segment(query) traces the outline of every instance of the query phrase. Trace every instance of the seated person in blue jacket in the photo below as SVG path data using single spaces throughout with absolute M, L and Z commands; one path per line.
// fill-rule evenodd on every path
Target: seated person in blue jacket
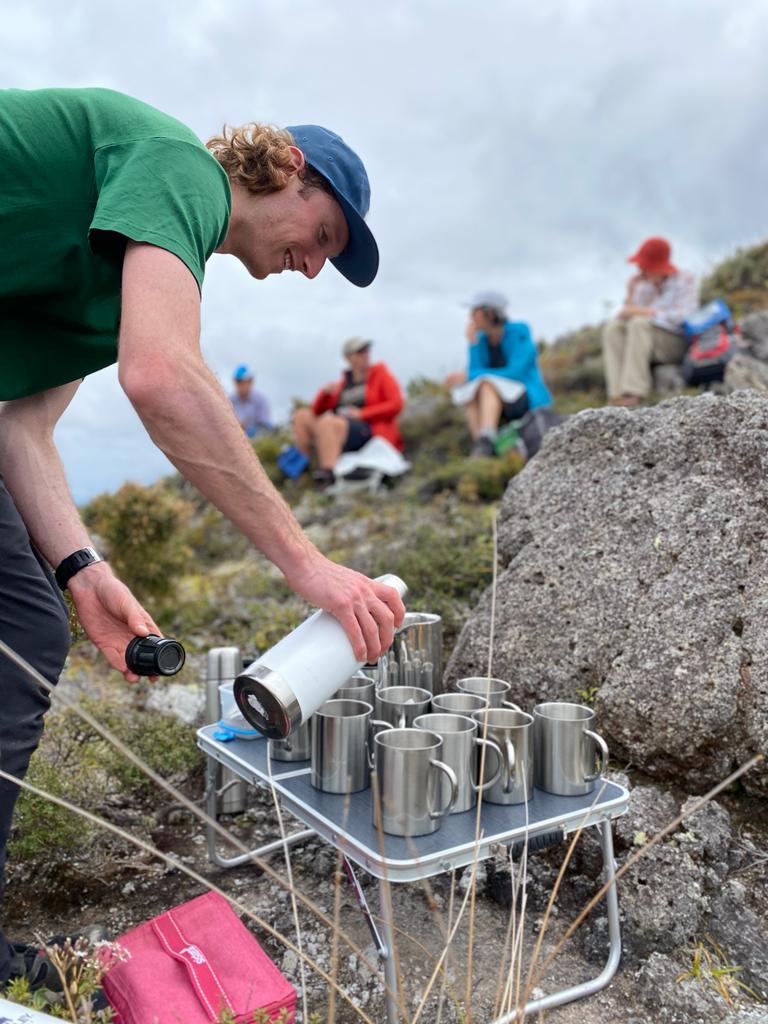
M 475 294 L 469 302 L 470 316 L 466 331 L 468 342 L 468 369 L 450 374 L 445 380 L 445 386 L 453 389 L 454 402 L 464 406 L 469 429 L 473 442 L 472 456 L 490 456 L 495 453 L 494 444 L 500 422 L 521 419 L 529 410 L 551 405 L 552 399 L 538 367 L 536 347 L 527 323 L 507 320 L 507 299 L 503 294 L 493 291 L 482 291 Z

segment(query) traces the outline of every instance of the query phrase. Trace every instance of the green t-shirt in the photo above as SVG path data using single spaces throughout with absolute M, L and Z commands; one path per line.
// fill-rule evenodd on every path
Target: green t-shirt
M 151 243 L 178 255 L 202 287 L 205 263 L 226 235 L 232 201 L 226 173 L 191 131 L 175 119 L 133 98 L 105 89 L 48 89 L 36 91 L 0 90 L 0 401 L 24 396 L 75 380 L 116 361 L 122 265 L 126 239 Z

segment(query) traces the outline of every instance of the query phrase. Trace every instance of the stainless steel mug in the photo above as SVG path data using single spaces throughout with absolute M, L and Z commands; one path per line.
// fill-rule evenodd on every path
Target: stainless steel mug
M 431 695 L 429 691 L 417 687 L 398 686 L 379 689 L 376 694 L 375 704 L 376 718 L 389 723 L 396 728 L 400 729 L 412 726 L 416 716 L 427 713 L 430 709 Z
M 273 760 L 289 762 L 308 760 L 311 755 L 311 740 L 310 723 L 308 720 L 283 739 L 278 740 L 268 739 L 269 755 Z
M 596 781 L 604 773 L 609 757 L 608 747 L 602 737 L 594 731 L 595 713 L 590 707 L 562 702 L 549 702 L 535 706 L 533 711 L 535 739 L 535 781 L 537 787 L 550 793 L 566 796 L 583 795 L 592 792 Z
M 425 612 L 406 612 L 402 624 L 396 632 L 392 647 L 386 656 L 398 666 L 398 682 L 402 685 L 410 685 L 427 689 L 431 693 L 440 692 L 443 672 L 442 637 L 442 620 L 439 615 Z
M 375 762 L 378 796 L 373 802 L 373 824 L 378 827 L 380 818 L 382 830 L 389 834 L 412 837 L 433 833 L 440 827 L 443 817 L 451 812 L 458 796 L 458 783 L 454 771 L 441 760 L 443 742 L 440 736 L 430 731 L 406 728 L 381 732 L 374 736 Z M 442 780 L 444 775 L 449 783 L 450 793 L 447 803 L 441 804 Z
M 322 792 L 340 794 L 354 793 L 370 786 L 371 748 L 372 727 L 391 728 L 388 723 L 374 723 L 372 719 L 373 709 L 371 705 L 360 701 L 332 699 L 321 706 L 311 718 L 312 744 L 311 769 L 311 785 Z
M 242 667 L 242 657 L 240 647 L 216 647 L 207 652 L 207 673 L 206 700 L 207 722 L 212 724 L 218 722 L 222 714 L 220 685 L 224 682 L 233 681 Z M 217 765 L 216 774 L 216 787 L 217 793 L 216 810 L 217 816 L 221 814 L 236 814 L 246 810 L 247 784 L 229 768 Z
M 481 696 L 487 699 L 490 708 L 507 708 L 517 711 L 523 710 L 518 705 L 507 700 L 511 687 L 509 683 L 501 679 L 485 677 L 469 677 L 457 680 L 457 691 Z
M 527 713 L 506 708 L 491 708 L 485 711 L 475 712 L 472 716 L 478 725 L 480 736 L 494 742 L 504 754 L 502 776 L 485 793 L 483 799 L 490 803 L 507 805 L 524 803 L 532 798 L 534 783 L 534 756 L 533 717 Z
M 459 813 L 469 810 L 477 804 L 477 791 L 490 789 L 500 779 L 504 766 L 504 756 L 495 742 L 478 737 L 478 723 L 470 718 L 448 713 L 431 713 L 417 717 L 414 723 L 415 728 L 429 731 L 441 736 L 443 743 L 441 760 L 454 771 L 458 784 L 458 795 L 451 813 Z M 495 772 L 484 771 L 488 780 L 482 784 L 478 783 L 482 746 L 486 747 L 485 762 L 486 769 L 495 757 Z M 447 803 L 450 797 L 450 784 L 447 778 L 442 779 L 442 802 Z
M 474 712 L 482 710 L 489 706 L 487 698 L 467 693 L 444 693 L 432 697 L 432 708 L 434 712 L 454 714 L 471 717 Z
M 349 679 L 339 688 L 334 695 L 334 699 L 344 699 L 359 700 L 374 705 L 376 689 L 376 681 L 367 674 L 360 672 L 355 674 Z

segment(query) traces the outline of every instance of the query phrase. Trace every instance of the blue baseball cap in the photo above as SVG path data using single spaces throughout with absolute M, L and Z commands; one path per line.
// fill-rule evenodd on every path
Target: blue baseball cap
M 244 381 L 253 380 L 253 375 L 247 364 L 240 364 L 235 370 L 233 376 L 233 380 L 238 381 Z
M 370 200 L 370 186 L 364 165 L 355 152 L 336 134 L 318 125 L 299 125 L 287 127 L 308 163 L 326 179 L 345 216 L 349 232 L 348 244 L 342 253 L 331 261 L 338 271 L 352 283 L 360 287 L 366 287 L 373 281 L 378 270 L 379 256 L 377 244 L 364 219 L 369 210 Z

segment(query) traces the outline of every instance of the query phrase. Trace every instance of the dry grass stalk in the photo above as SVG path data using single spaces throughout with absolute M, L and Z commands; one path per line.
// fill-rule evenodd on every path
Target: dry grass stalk
M 494 999 L 494 1018 L 511 1011 L 513 997 L 516 1005 L 519 997 L 522 966 L 522 949 L 527 899 L 527 843 L 523 846 L 519 870 L 516 875 L 511 848 L 508 852 L 510 871 L 510 883 L 512 888 L 510 914 Z M 517 922 L 517 907 L 518 897 L 521 905 L 520 920 Z
M 282 841 L 289 887 L 289 891 L 292 911 L 297 940 L 297 947 L 300 952 L 299 966 L 301 981 L 301 996 L 304 1020 L 308 1020 L 308 1014 L 306 998 L 306 981 L 303 948 L 302 933 L 298 913 L 289 844 L 287 843 L 283 817 L 272 774 L 272 759 L 268 743 L 267 746 L 267 766 L 270 789 L 277 818 L 280 835 Z
M 449 934 L 452 927 L 455 896 L 456 878 L 456 873 L 453 869 L 451 872 L 451 879 L 447 917 L 447 925 Z M 448 980 L 446 971 L 443 975 L 438 1001 L 436 1024 L 441 1024 L 443 1010 L 445 1002 L 446 990 Z
M 381 860 L 384 867 L 384 896 L 387 906 L 387 914 L 390 924 L 394 919 L 391 888 L 386 872 L 385 843 L 381 803 L 375 767 L 371 772 L 371 785 L 373 804 L 373 818 L 379 842 L 379 851 Z M 397 990 L 394 996 L 399 1004 L 399 1011 L 403 1019 L 407 1019 L 407 1010 L 404 999 L 404 990 L 400 968 L 400 963 L 394 936 L 394 929 L 392 929 L 391 941 L 387 942 L 387 956 L 392 958 L 395 967 L 396 985 Z
M 474 934 L 476 886 L 476 871 L 472 872 L 471 893 L 467 945 L 467 964 L 465 994 L 465 1008 L 467 1024 L 471 1024 L 473 1015 L 472 1010 Z M 495 641 L 495 626 L 498 573 L 498 550 L 497 513 L 493 513 L 492 522 L 492 538 L 493 544 L 492 567 L 491 598 L 487 676 L 489 680 L 492 676 L 493 649 Z M 477 796 L 477 802 L 475 832 L 475 848 L 479 856 L 479 844 L 481 832 L 481 816 L 483 800 L 483 791 L 480 787 Z M 485 742 L 481 745 L 480 752 L 479 779 L 484 780 L 485 762 L 487 748 Z M 483 714 L 482 737 L 483 741 L 487 741 L 488 718 Z
M 590 913 L 611 888 L 629 871 L 632 866 L 649 853 L 652 848 L 677 829 L 684 820 L 692 817 L 724 790 L 765 759 L 765 754 L 759 753 L 746 762 L 705 794 L 689 809 L 682 813 L 633 853 L 615 874 L 614 878 L 604 884 L 582 909 L 555 947 L 534 975 L 529 974 L 524 997 L 527 1003 L 531 989 L 542 979 L 544 973 L 555 959 L 565 944 L 570 939 Z M 574 844 L 572 841 L 569 855 Z
M 449 934 L 448 939 L 440 955 L 420 1001 L 415 1014 L 409 1024 L 417 1024 L 437 978 L 442 970 L 444 961 L 463 917 L 464 911 L 468 903 L 477 866 L 477 861 L 472 864 L 472 878 L 460 907 L 454 924 Z
M 334 897 L 333 930 L 331 938 L 331 975 L 334 980 L 338 980 L 339 960 L 339 946 L 338 937 L 341 931 L 340 924 L 341 902 L 341 886 L 343 878 L 343 854 L 340 848 L 336 850 L 336 866 L 334 878 Z M 327 1018 L 326 1024 L 335 1024 L 336 1016 L 336 994 L 335 989 L 331 988 L 328 993 Z M 346 793 L 345 798 L 342 827 L 346 829 L 350 806 L 350 794 Z M 348 787 L 352 781 L 348 779 Z
M 209 880 L 182 862 L 167 855 L 149 843 L 129 833 L 120 827 L 60 797 L 42 790 L 0 769 L 0 778 L 76 814 L 95 825 L 112 833 L 157 858 L 173 868 L 180 871 L 208 890 L 216 893 L 226 899 L 231 906 L 247 917 L 283 945 L 290 949 L 329 985 L 334 985 L 338 993 L 366 1024 L 376 1024 L 356 1003 L 349 994 L 335 982 L 312 958 L 297 947 L 294 943 L 239 900 L 229 895 Z
M 72 710 L 91 726 L 95 731 L 172 798 L 173 802 L 182 806 L 204 824 L 211 827 L 221 837 L 230 843 L 241 853 L 249 854 L 251 862 L 280 887 L 290 891 L 287 881 L 264 860 L 256 856 L 246 845 L 155 771 L 140 758 L 125 744 L 75 700 L 67 698 L 61 691 L 56 694 L 57 703 Z M 4 642 L 0 639 L 0 652 L 11 660 L 48 693 L 53 694 L 56 689 L 41 674 Z M 333 921 L 309 898 L 296 889 L 296 896 L 315 917 L 329 928 L 333 928 Z M 364 952 L 343 932 L 339 937 L 348 947 L 373 973 L 378 968 L 368 960 Z

